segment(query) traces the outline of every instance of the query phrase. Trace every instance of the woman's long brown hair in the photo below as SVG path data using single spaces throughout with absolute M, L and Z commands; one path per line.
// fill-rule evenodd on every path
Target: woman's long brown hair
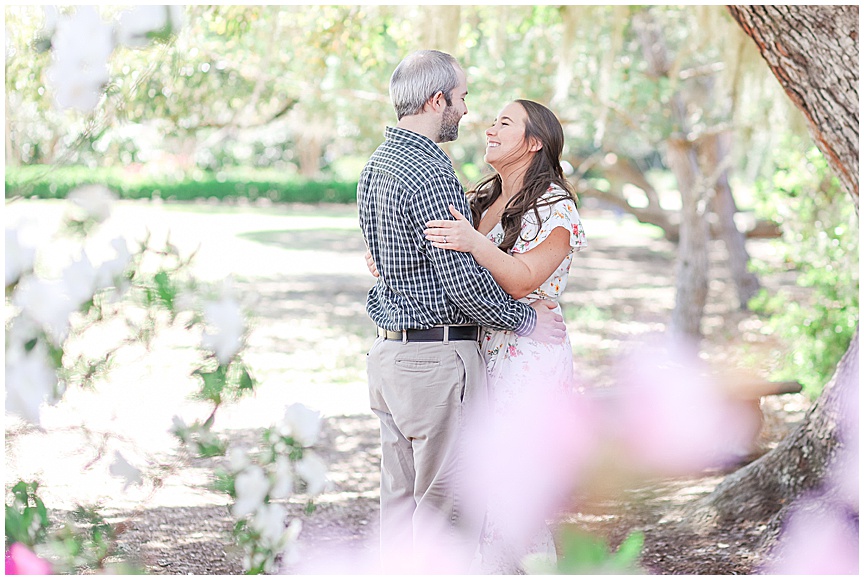
M 523 107 L 527 114 L 525 137 L 526 143 L 532 136 L 541 142 L 542 148 L 537 151 L 524 176 L 522 187 L 508 202 L 501 216 L 501 222 L 504 232 L 504 238 L 499 247 L 502 251 L 509 252 L 520 237 L 522 217 L 532 209 L 539 225 L 541 221 L 539 208 L 552 205 L 564 199 L 571 199 L 575 204 L 577 200 L 571 187 L 564 176 L 560 161 L 564 144 L 563 130 L 560 123 L 552 111 L 540 104 L 529 100 L 520 99 L 515 101 Z M 498 172 L 480 181 L 468 194 L 474 225 L 479 224 L 482 214 L 502 194 L 502 181 Z M 541 200 L 551 184 L 559 186 L 564 193 Z

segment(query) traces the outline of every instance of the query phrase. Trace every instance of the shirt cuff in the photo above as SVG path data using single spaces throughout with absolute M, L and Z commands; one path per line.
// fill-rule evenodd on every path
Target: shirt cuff
M 526 336 L 531 334 L 535 329 L 537 322 L 537 314 L 534 308 L 526 306 L 528 312 L 527 312 L 525 317 L 520 324 L 514 331 L 519 336 Z

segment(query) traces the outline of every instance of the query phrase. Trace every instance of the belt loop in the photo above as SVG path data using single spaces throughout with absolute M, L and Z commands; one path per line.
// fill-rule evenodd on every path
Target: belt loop
M 445 344 L 449 344 L 449 325 L 444 325 L 443 328 L 443 343 Z
M 407 344 L 407 330 L 402 329 L 404 330 L 400 331 L 402 332 L 402 342 L 403 344 Z

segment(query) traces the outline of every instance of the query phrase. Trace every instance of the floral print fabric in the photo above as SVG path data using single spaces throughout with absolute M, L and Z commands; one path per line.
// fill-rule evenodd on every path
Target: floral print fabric
M 546 394 L 562 394 L 571 391 L 574 385 L 572 351 L 569 339 L 558 345 L 538 342 L 510 331 L 485 329 L 481 349 L 486 362 L 492 412 L 498 416 L 511 416 L 520 398 L 525 396 L 527 389 L 537 391 L 544 390 Z M 572 199 L 565 199 L 540 209 L 540 222 L 531 210 L 523 218 L 521 235 L 512 249 L 513 254 L 525 253 L 540 245 L 555 228 L 561 227 L 569 230 L 571 251 L 549 278 L 521 301 L 530 303 L 540 299 L 556 301 L 565 289 L 574 251 L 582 250 L 587 244 L 580 217 Z M 521 555 L 513 552 L 515 547 L 504 547 L 493 516 L 495 512 L 495 501 L 492 497 L 480 549 L 482 573 L 514 574 L 519 572 L 519 558 L 526 553 L 540 553 L 555 562 L 555 548 L 551 533 L 545 526 L 539 529 L 528 546 Z M 505 234 L 499 222 L 487 236 L 494 244 L 500 244 Z M 547 196 L 563 193 L 555 186 L 550 186 Z M 555 312 L 562 313 L 559 305 Z

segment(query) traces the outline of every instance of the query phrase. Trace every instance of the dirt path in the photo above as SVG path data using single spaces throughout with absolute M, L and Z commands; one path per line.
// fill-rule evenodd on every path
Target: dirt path
M 317 509 L 310 517 L 301 514 L 307 498 L 298 495 L 287 504 L 292 514 L 303 519 L 301 559 L 285 571 L 359 572 L 376 539 L 379 459 L 377 421 L 368 409 L 363 358 L 374 334 L 362 306 L 371 281 L 362 259 L 363 244 L 351 206 L 287 207 L 261 209 L 217 206 L 169 207 L 127 202 L 115 214 L 119 231 L 171 231 L 172 241 L 182 247 L 201 246 L 197 262 L 199 277 L 215 280 L 232 275 L 256 318 L 247 358 L 260 383 L 256 395 L 233 406 L 218 418 L 217 428 L 234 439 L 252 441 L 257 431 L 279 419 L 287 405 L 297 401 L 320 410 L 325 418 L 324 437 L 318 448 L 330 465 L 333 489 L 316 499 Z M 106 474 L 114 450 L 122 449 L 128 460 L 172 465 L 173 442 L 165 434 L 174 413 L 193 418 L 203 410 L 186 399 L 191 388 L 176 337 L 168 337 L 150 353 L 128 352 L 99 396 L 73 392 L 59 407 L 45 412 L 45 433 L 6 421 L 6 483 L 38 476 L 45 501 L 59 517 L 77 502 L 98 503 L 113 522 L 122 523 L 118 546 L 122 555 L 137 560 L 149 574 L 241 574 L 243 557 L 233 545 L 226 498 L 206 490 L 206 462 L 164 478 L 161 485 L 124 490 Z M 609 386 L 616 358 L 643 334 L 662 331 L 674 301 L 674 246 L 627 219 L 617 224 L 611 215 L 587 209 L 583 216 L 591 247 L 576 257 L 563 304 L 582 386 L 594 388 Z M 658 482 L 610 502 L 568 514 L 565 520 L 602 534 L 615 546 L 634 526 L 649 530 L 667 510 L 711 490 L 720 478 L 716 473 L 701 478 Z M 711 286 L 704 350 L 711 360 L 725 365 L 740 358 L 742 341 L 752 350 L 767 348 L 758 332 L 741 333 L 740 328 L 754 329 L 753 317 L 736 311 L 720 245 L 711 247 L 716 276 Z M 644 565 L 655 573 L 746 573 L 752 563 L 736 529 L 727 539 L 712 542 L 732 548 L 683 554 L 670 541 L 648 535 Z M 799 396 L 785 396 L 769 403 L 763 445 L 770 446 L 799 418 L 806 402 Z M 7 215 L 7 224 L 36 209 L 46 224 L 58 213 L 56 204 L 22 206 Z M 349 550 L 358 554 L 352 570 L 340 570 L 332 552 Z M 750 253 L 769 255 L 766 242 L 751 242 Z M 785 284 L 785 280 L 762 280 L 767 284 Z

